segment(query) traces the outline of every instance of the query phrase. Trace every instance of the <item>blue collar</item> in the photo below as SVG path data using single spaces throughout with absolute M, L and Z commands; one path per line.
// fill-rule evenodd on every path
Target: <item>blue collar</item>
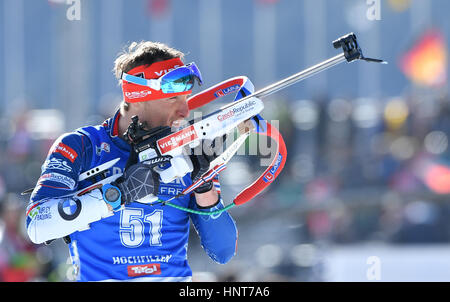
M 120 148 L 127 151 L 131 151 L 131 146 L 124 140 L 118 135 L 119 128 L 118 126 L 120 115 L 120 110 L 117 110 L 115 114 L 112 118 L 107 119 L 103 124 L 103 126 L 110 137 L 113 143 L 114 143 Z

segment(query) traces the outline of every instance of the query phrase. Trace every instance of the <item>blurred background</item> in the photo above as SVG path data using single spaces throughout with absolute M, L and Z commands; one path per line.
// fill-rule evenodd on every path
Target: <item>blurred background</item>
M 237 255 L 225 266 L 214 263 L 201 248 L 195 230 L 191 232 L 189 257 L 195 280 L 202 281 L 450 281 L 450 147 L 450 99 L 447 82 L 450 29 L 450 1 L 444 0 L 110 0 L 0 0 L 0 197 L 0 281 L 73 281 L 68 250 L 61 239 L 49 245 L 33 245 L 26 236 L 24 211 L 29 198 L 19 193 L 34 186 L 49 147 L 60 134 L 88 124 L 98 124 L 112 115 L 121 99 L 121 91 L 112 73 L 113 62 L 118 53 L 131 41 L 152 40 L 164 42 L 186 53 L 185 62 L 195 61 L 201 70 L 207 87 L 234 76 L 247 75 L 258 89 L 338 54 L 330 42 L 349 32 L 356 33 L 365 56 L 386 59 L 389 65 L 360 62 L 339 65 L 266 98 L 263 117 L 279 127 L 287 144 L 288 158 L 283 172 L 271 186 L 251 202 L 231 210 L 239 231 Z M 227 203 L 264 169 L 259 156 L 237 155 L 222 174 L 222 195 Z

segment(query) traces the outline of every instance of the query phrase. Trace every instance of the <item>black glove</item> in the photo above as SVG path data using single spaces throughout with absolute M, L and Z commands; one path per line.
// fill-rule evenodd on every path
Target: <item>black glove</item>
M 131 202 L 136 201 L 147 196 L 151 194 L 156 195 L 158 194 L 160 185 L 159 176 L 153 169 L 158 164 L 151 164 L 144 162 L 132 165 L 124 171 L 123 175 L 111 184 L 116 186 L 120 189 L 122 196 L 122 202 L 127 204 Z
M 217 141 L 222 145 L 226 138 L 225 134 L 221 139 L 212 141 L 210 140 L 202 140 L 198 146 L 193 149 L 193 153 L 190 157 L 193 164 L 193 170 L 191 173 L 191 178 L 193 183 L 199 180 L 205 173 L 209 171 L 210 163 L 222 153 L 222 148 L 216 145 Z M 196 193 L 204 193 L 209 191 L 212 189 L 213 185 L 212 181 L 208 181 L 198 187 L 193 191 Z
M 212 189 L 213 185 L 213 182 L 211 181 L 209 181 L 204 183 L 195 189 L 194 190 L 195 193 L 199 193 L 199 194 L 208 192 Z

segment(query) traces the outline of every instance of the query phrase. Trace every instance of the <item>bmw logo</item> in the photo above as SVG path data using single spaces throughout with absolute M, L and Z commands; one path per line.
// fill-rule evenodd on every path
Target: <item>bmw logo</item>
M 80 200 L 76 199 L 68 199 L 64 200 L 61 200 L 58 205 L 58 211 L 61 217 L 66 220 L 70 220 L 69 221 L 74 219 L 78 216 L 81 211 L 82 206 Z

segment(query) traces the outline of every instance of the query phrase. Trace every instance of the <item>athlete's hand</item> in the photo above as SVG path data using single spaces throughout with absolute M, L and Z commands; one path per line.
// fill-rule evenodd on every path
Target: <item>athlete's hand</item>
M 211 162 L 220 155 L 222 150 L 222 146 L 216 146 L 217 141 L 206 140 L 202 140 L 200 144 L 192 150 L 194 152 L 190 157 L 193 164 L 193 170 L 191 173 L 191 178 L 193 183 L 199 180 L 205 173 L 209 171 Z M 211 190 L 213 186 L 212 181 L 210 181 L 203 184 L 193 191 L 196 193 L 203 193 L 207 192 Z M 222 139 L 221 144 L 223 144 L 224 139 Z

